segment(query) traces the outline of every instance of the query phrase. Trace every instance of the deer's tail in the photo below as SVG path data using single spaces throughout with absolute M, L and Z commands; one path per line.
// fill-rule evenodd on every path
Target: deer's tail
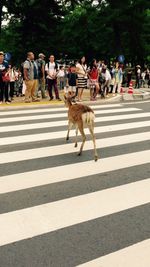
M 93 112 L 91 111 L 87 112 L 86 112 L 82 114 L 82 118 L 83 122 L 84 123 L 88 125 L 95 123 L 94 122 L 95 116 Z

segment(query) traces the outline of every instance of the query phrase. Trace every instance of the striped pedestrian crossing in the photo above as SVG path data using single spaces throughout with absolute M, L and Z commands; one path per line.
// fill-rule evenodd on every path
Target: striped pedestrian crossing
M 106 267 L 119 266 L 124 267 L 131 266 L 138 267 L 142 267 L 149 266 L 150 264 L 149 251 L 150 243 L 150 239 L 146 240 L 135 245 L 129 247 L 125 249 L 123 249 L 119 251 L 108 255 L 84 264 L 78 265 L 78 267 L 101 267 L 99 266 Z M 135 257 L 135 255 L 140 255 L 137 257 Z M 142 250 L 142 254 L 141 252 Z
M 12 126 L 1 126 L 0 131 L 0 133 L 5 132 L 9 132 L 21 130 L 30 130 L 42 128 L 47 128 L 58 127 L 63 126 L 68 124 L 67 120 L 62 120 L 64 121 L 55 121 L 39 123 L 29 124 L 23 124 Z M 95 121 L 96 123 L 101 122 L 114 121 L 121 120 L 138 119 L 142 118 L 146 118 L 150 117 L 150 113 L 149 112 L 145 112 L 145 113 L 136 114 L 120 115 L 112 116 L 96 117 Z
M 93 145 L 88 131 L 86 128 L 87 138 L 82 156 L 76 157 L 81 141 L 79 136 L 78 148 L 74 148 L 74 141 L 75 131 L 71 130 L 69 143 L 65 141 L 67 130 L 67 111 L 65 107 L 49 108 L 42 108 L 14 110 L 8 110 L 0 112 L 0 156 L 0 248 L 0 261 L 3 266 L 43 266 L 66 267 L 75 266 L 110 267 L 123 266 L 149 267 L 149 258 L 147 257 L 150 252 L 149 245 L 150 233 L 149 229 L 150 221 L 149 213 L 150 209 L 150 145 L 149 141 L 150 129 L 149 112 L 143 110 L 140 106 L 136 107 L 120 104 L 112 104 L 108 105 L 97 105 L 93 106 L 96 115 L 95 126 L 96 143 L 99 156 L 98 162 L 93 161 Z

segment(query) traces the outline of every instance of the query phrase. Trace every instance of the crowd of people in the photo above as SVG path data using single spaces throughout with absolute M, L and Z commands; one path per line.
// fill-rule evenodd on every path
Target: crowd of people
M 86 59 L 84 56 L 77 61 L 71 61 L 68 65 L 61 62 L 58 63 L 55 59 L 54 55 L 50 55 L 49 58 L 48 63 L 46 63 L 44 54 L 41 52 L 36 60 L 33 52 L 28 52 L 26 60 L 22 63 L 20 68 L 11 67 L 6 60 L 4 52 L 0 51 L 0 105 L 5 101 L 6 104 L 10 104 L 14 100 L 14 96 L 24 96 L 25 103 L 38 102 L 42 99 L 49 99 L 50 102 L 54 99 L 61 101 L 60 95 L 60 91 L 63 91 L 66 96 L 71 96 L 73 101 L 81 102 L 83 99 L 83 92 L 88 88 L 90 92 L 88 97 L 92 101 L 96 101 L 98 96 L 105 98 L 109 97 L 110 95 L 114 96 L 120 93 L 121 88 L 123 85 L 128 87 L 133 78 L 135 81 L 135 88 L 150 87 L 150 72 L 149 68 L 142 70 L 140 65 L 137 65 L 134 69 L 126 65 L 126 69 L 120 62 L 114 62 L 109 66 L 103 61 L 98 61 L 94 58 L 87 66 Z

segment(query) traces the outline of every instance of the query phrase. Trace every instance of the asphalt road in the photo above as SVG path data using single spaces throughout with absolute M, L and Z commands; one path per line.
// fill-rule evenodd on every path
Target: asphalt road
M 50 107 L 42 107 L 10 109 L 0 111 L 0 228 L 0 267 L 72 267 L 76 266 L 95 267 L 150 267 L 150 261 L 150 202 L 150 100 L 145 102 L 123 103 L 100 105 L 93 106 L 96 115 L 95 126 L 95 133 L 99 158 L 98 162 L 93 161 L 93 145 L 89 134 L 87 131 L 87 142 L 82 156 L 77 156 L 79 148 L 74 148 L 74 139 L 75 131 L 72 129 L 70 140 L 66 143 L 67 123 L 67 109 L 62 106 Z

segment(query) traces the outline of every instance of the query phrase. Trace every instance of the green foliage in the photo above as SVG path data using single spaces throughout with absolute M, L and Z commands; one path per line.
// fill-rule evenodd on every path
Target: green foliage
M 1 0 L 0 9 L 2 12 L 2 6 L 6 6 L 11 17 L 8 27 L 2 28 L 1 36 L 0 49 L 11 52 L 15 61 L 22 61 L 25 57 L 26 51 L 31 50 L 37 54 L 42 51 L 48 55 L 53 52 L 58 56 L 67 54 L 70 57 L 78 58 L 82 55 L 86 55 L 90 59 L 93 57 L 110 60 L 110 58 L 116 58 L 119 54 L 123 54 L 127 61 L 143 64 L 144 62 L 149 60 L 150 52 L 150 12 L 149 1 L 145 0 L 108 0 L 104 1 L 80 0 L 19 0 Z

